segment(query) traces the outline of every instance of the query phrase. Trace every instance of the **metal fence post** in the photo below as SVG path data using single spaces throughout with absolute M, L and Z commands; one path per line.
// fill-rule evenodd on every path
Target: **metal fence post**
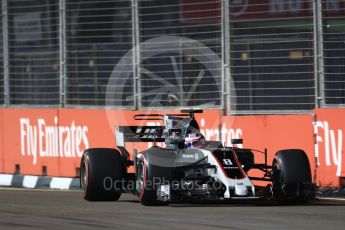
M 132 5 L 132 26 L 133 52 L 133 56 L 132 60 L 133 64 L 133 75 L 134 79 L 133 83 L 134 93 L 134 108 L 137 110 L 141 108 L 141 99 L 140 68 L 140 40 L 139 25 L 139 21 L 138 0 L 133 0 L 131 1 Z
M 64 107 L 66 103 L 66 35 L 66 17 L 65 4 L 65 0 L 60 0 L 59 3 L 59 48 L 60 68 L 60 107 Z
M 322 0 L 314 0 L 313 3 L 314 35 L 314 65 L 315 87 L 315 92 L 316 106 L 317 108 L 324 107 L 325 103 L 325 98 L 324 75 L 324 64 L 323 41 L 323 31 L 322 8 Z
M 9 79 L 9 51 L 8 32 L 8 9 L 7 0 L 2 0 L 2 20 L 3 26 L 2 24 L 3 34 L 3 55 L 4 81 L 4 85 L 3 83 L 4 89 L 4 100 L 5 106 L 9 106 L 10 104 Z
M 222 0 L 222 4 L 221 8 L 222 16 L 221 28 L 222 32 L 222 82 L 222 107 L 225 114 L 231 113 L 230 109 L 231 97 L 231 82 L 230 59 L 230 21 L 229 0 Z

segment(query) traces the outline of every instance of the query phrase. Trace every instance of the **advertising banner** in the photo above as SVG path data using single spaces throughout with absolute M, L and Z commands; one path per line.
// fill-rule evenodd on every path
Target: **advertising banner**
M 233 122 L 233 125 L 228 132 L 232 133 L 231 138 L 242 138 L 244 143 L 241 147 L 262 151 L 267 147 L 268 157 L 268 163 L 270 166 L 276 153 L 276 152 L 283 149 L 302 149 L 307 153 L 312 169 L 314 169 L 315 161 L 313 155 L 314 155 L 313 142 L 313 132 L 311 124 L 313 120 L 313 116 L 308 114 L 304 115 L 264 115 L 236 116 Z M 254 151 L 255 155 L 255 163 L 265 163 L 264 154 Z M 249 172 L 251 176 L 263 176 L 262 172 L 253 170 Z M 223 119 L 225 126 L 228 122 L 229 116 Z M 312 170 L 312 174 L 315 175 L 316 171 Z
M 5 108 L 0 110 L 0 130 L 1 134 L 0 143 L 0 173 L 13 173 L 18 172 L 22 174 L 73 177 L 77 176 L 81 157 L 85 148 L 112 148 L 116 146 L 114 131 L 116 126 L 141 125 L 162 125 L 161 121 L 137 121 L 132 118 L 137 114 L 145 114 L 158 113 L 162 114 L 179 112 L 171 110 L 143 111 L 119 110 L 84 109 L 23 109 Z M 222 116 L 220 110 L 207 110 L 202 114 L 196 114 L 202 134 L 209 140 L 220 140 L 227 146 L 231 146 L 231 139 L 243 138 L 244 143 L 236 146 L 263 151 L 267 147 L 268 155 L 268 163 L 271 164 L 276 152 L 282 149 L 303 149 L 308 155 L 311 164 L 313 179 L 319 185 L 339 186 L 339 178 L 345 176 L 345 161 L 343 155 L 343 149 L 345 122 L 340 118 L 345 117 L 345 109 L 320 109 L 315 111 L 315 115 L 310 114 L 298 115 L 257 115 L 235 116 Z M 153 143 L 140 143 L 125 146 L 132 153 L 134 149 L 143 150 L 153 145 Z M 264 163 L 264 155 L 258 151 L 255 155 L 255 163 Z M 259 172 L 253 171 L 251 175 L 257 176 Z M 163 147 L 165 143 L 156 143 Z
M 3 131 L 3 110 L 0 109 L 0 172 L 4 172 L 4 147 L 3 143 L 4 135 L 5 135 Z
M 339 177 L 345 177 L 345 169 L 344 144 L 345 138 L 344 134 L 345 128 L 345 109 L 317 109 L 315 112 L 314 130 L 315 140 L 315 156 L 317 160 L 317 183 L 333 186 L 339 185 Z

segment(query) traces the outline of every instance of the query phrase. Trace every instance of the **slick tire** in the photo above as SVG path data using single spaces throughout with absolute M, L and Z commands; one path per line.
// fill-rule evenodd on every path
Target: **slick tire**
M 297 149 L 289 149 L 283 150 L 277 152 L 272 164 L 272 179 L 274 191 L 274 197 L 279 201 L 283 203 L 296 202 L 305 202 L 314 199 L 315 193 L 314 185 L 312 182 L 311 170 L 309 161 L 307 155 L 303 150 Z
M 153 183 L 154 179 L 154 175 L 152 173 L 152 168 L 155 166 L 150 166 L 150 165 L 144 156 L 143 156 L 138 160 L 136 178 L 136 183 L 139 201 L 144 205 L 147 206 L 163 206 L 168 204 L 168 203 L 157 200 L 157 191 L 156 187 Z
M 115 201 L 119 199 L 121 195 L 121 191 L 115 185 L 115 183 L 121 181 L 124 175 L 124 164 L 121 155 L 117 150 L 104 148 L 96 148 L 92 149 L 88 149 L 84 152 L 81 160 L 80 171 L 80 183 L 82 191 L 83 191 L 84 199 L 88 201 Z

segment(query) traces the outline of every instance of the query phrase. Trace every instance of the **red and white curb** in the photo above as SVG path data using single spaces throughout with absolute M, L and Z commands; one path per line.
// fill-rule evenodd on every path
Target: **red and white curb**
M 27 175 L 20 175 L 4 174 L 0 174 L 0 186 L 10 187 L 25 188 L 32 188 L 30 189 L 39 188 L 55 189 L 66 190 L 72 190 L 79 189 L 80 185 L 79 178 L 54 177 L 35 176 Z

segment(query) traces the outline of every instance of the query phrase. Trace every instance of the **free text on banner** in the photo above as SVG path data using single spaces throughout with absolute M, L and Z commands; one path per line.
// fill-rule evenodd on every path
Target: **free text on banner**
M 345 177 L 344 141 L 345 139 L 344 130 L 345 132 L 345 109 L 317 109 L 315 112 L 314 130 L 315 138 L 315 155 L 317 159 L 317 183 L 324 185 L 336 186 L 340 184 L 339 177 Z

